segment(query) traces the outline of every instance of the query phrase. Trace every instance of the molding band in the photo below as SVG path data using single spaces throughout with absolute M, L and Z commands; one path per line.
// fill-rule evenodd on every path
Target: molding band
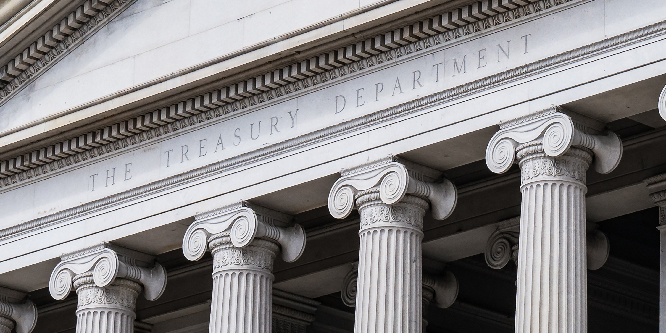
M 557 0 L 497 0 L 477 3 L 432 17 L 427 19 L 309 59 L 206 93 L 104 128 L 16 157 L 0 161 L 0 178 L 6 177 L 89 150 L 166 124 L 180 121 L 172 131 L 183 127 L 182 120 L 193 117 L 205 112 L 206 120 L 263 103 L 352 73 L 454 40 L 532 15 L 571 1 Z M 120 92 L 124 94 L 137 89 L 133 88 Z M 189 119 L 190 126 L 198 121 Z M 518 3 L 532 2 L 521 7 Z M 0 135 L 9 134 L 13 130 Z
M 260 149 L 233 157 L 219 162 L 110 196 L 0 230 L 0 238 L 21 234 L 35 228 L 43 228 L 55 222 L 65 222 L 74 218 L 128 202 L 134 199 L 144 197 L 195 181 L 203 177 L 214 176 L 229 170 L 245 165 L 250 161 L 264 160 L 330 139 L 367 128 L 379 123 L 391 121 L 396 118 L 421 111 L 425 108 L 453 101 L 531 76 L 566 65 L 574 61 L 588 58 L 654 37 L 664 35 L 666 31 L 666 20 L 658 23 L 597 42 L 500 73 L 401 104 L 355 119 L 345 122 Z M 16 186 L 25 181 L 33 178 L 88 159 L 93 153 L 97 156 L 143 142 L 152 139 L 177 126 L 172 124 L 142 133 L 71 156 L 57 162 L 53 162 L 4 178 L 0 178 L 0 188 Z M 214 117 L 216 111 L 208 110 L 204 116 L 199 115 L 191 123 L 204 122 L 209 116 Z M 182 120 L 176 123 L 185 127 L 190 126 L 190 122 Z

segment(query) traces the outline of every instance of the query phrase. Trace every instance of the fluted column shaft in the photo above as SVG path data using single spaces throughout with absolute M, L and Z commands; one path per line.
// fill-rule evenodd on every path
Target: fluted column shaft
M 516 316 L 516 332 L 526 333 L 569 332 L 574 333 L 587 332 L 586 218 L 585 195 L 586 191 L 585 178 L 586 171 L 592 158 L 591 152 L 586 149 L 571 148 L 568 152 L 558 158 L 544 155 L 541 143 L 537 141 L 518 146 L 517 157 L 520 161 L 522 202 L 521 212 L 518 261 Z
M 99 287 L 94 283 L 92 273 L 85 273 L 74 276 L 73 283 L 78 297 L 76 333 L 130 333 L 134 332 L 134 321 L 136 317 L 135 310 L 136 300 L 143 287 L 138 283 L 127 279 L 117 278 L 111 285 L 104 287 Z
M 209 246 L 214 258 L 212 302 L 209 330 L 212 333 L 270 333 L 272 321 L 272 285 L 274 278 L 272 270 L 274 260 L 279 247 L 276 243 L 262 239 L 254 239 L 250 244 L 243 248 L 237 248 L 232 244 L 228 232 L 210 237 Z
M 400 202 L 390 205 L 381 202 L 378 188 L 359 193 L 356 201 L 361 218 L 359 259 L 356 304 L 355 333 L 385 333 L 422 332 L 422 255 L 421 244 L 423 236 L 423 217 L 428 206 L 426 200 L 407 194 Z

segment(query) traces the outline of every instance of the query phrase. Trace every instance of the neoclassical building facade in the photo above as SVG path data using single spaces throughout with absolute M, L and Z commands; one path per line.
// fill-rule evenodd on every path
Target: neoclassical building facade
M 539 332 L 666 332 L 666 107 L 666 3 L 659 0 L 263 0 L 17 0 L 0 5 L 0 301 L 0 332 L 306 333 Z

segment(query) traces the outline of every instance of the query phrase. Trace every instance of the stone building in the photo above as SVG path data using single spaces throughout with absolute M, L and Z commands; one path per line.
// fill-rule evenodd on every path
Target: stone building
M 666 3 L 662 0 L 56 0 L 13 0 L 0 5 L 0 136 L 0 332 L 142 332 L 165 333 L 224 332 L 319 332 L 394 333 L 417 332 L 666 332 L 666 261 L 660 257 L 666 238 L 666 104 Z

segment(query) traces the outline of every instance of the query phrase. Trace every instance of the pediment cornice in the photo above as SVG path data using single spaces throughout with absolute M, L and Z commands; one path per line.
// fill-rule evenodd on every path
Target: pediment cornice
M 468 25 L 484 26 L 477 21 L 461 27 L 432 35 L 376 54 L 352 53 L 357 55 L 364 54 L 363 58 L 324 71 L 305 74 L 301 68 L 309 63 L 303 62 L 281 69 L 284 78 L 284 70 L 289 70 L 289 79 L 273 88 L 250 90 L 247 80 L 212 91 L 111 126 L 63 142 L 58 149 L 63 149 L 67 143 L 67 151 L 61 150 L 56 154 L 42 154 L 53 146 L 11 160 L 2 161 L 4 175 L 0 179 L 0 190 L 8 191 L 24 182 L 35 181 L 97 157 L 126 150 L 130 147 L 185 129 L 189 130 L 224 117 L 234 116 L 263 103 L 277 103 L 283 100 L 340 80 L 346 80 L 347 76 L 358 75 L 374 66 L 390 65 L 399 58 L 417 56 L 431 48 L 444 47 L 460 38 L 475 36 Z M 171 177 L 37 219 L 0 231 L 2 238 L 46 225 L 56 221 L 66 220 L 90 211 L 98 211 L 138 197 L 166 190 L 204 177 L 208 177 L 246 164 L 250 161 L 263 160 L 329 139 L 413 113 L 428 107 L 457 100 L 569 64 L 580 59 L 584 59 L 666 33 L 666 21 L 639 29 L 476 80 L 338 124 L 221 161 Z M 518 18 L 511 10 L 501 14 L 501 23 L 488 22 L 496 19 L 494 15 L 485 19 L 490 28 L 521 22 L 523 18 L 528 19 L 539 13 L 532 2 L 527 11 L 521 6 Z M 554 0 L 538 0 L 537 6 L 547 2 L 555 9 L 565 4 L 562 0 L 556 6 Z M 404 28 L 413 31 L 415 25 L 424 26 L 422 21 Z M 53 160 L 39 161 L 40 155 Z M 274 71 L 263 76 L 274 75 Z M 465 29 L 470 31 L 466 36 Z
M 503 28 L 540 14 L 545 11 L 555 10 L 563 5 L 576 3 L 582 0 L 504 0 L 479 2 L 439 14 L 406 26 L 386 32 L 345 47 L 339 48 L 299 62 L 195 96 L 131 119 L 98 129 L 22 155 L 0 161 L 0 187 L 5 187 L 18 181 L 56 170 L 198 123 L 291 97 L 332 82 L 346 79 L 351 74 L 368 70 L 372 67 L 386 65 L 423 52 L 430 48 L 443 47 L 491 30 Z M 462 91 L 471 88 L 477 89 L 480 84 L 488 86 L 511 77 L 503 74 L 493 76 L 489 80 L 477 80 L 451 90 L 444 91 L 445 95 L 460 96 Z M 508 72 L 512 76 L 541 69 L 549 63 L 541 61 L 538 66 L 522 67 Z M 112 0 L 118 9 L 134 0 Z M 414 105 L 422 105 L 423 101 L 418 100 Z M 522 7 L 517 4 L 530 2 Z M 560 54 L 553 59 L 562 59 Z
M 7 63 L 0 67 L 0 106 L 5 103 L 84 42 L 136 1 L 137 0 L 86 0 L 73 11 L 69 13 L 50 29 Z

